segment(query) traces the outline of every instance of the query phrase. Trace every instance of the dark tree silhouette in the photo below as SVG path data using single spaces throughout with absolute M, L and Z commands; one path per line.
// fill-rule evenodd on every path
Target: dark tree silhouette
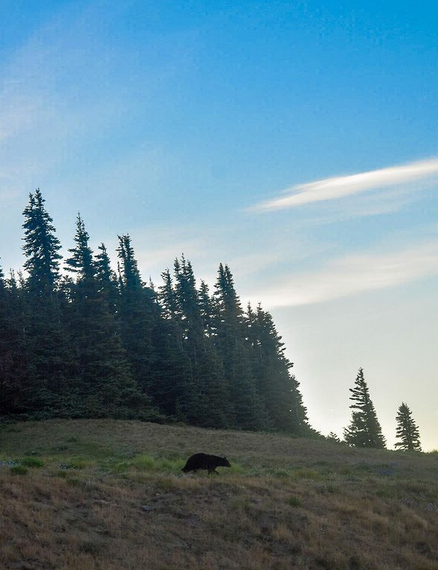
M 412 416 L 412 413 L 409 407 L 403 402 L 398 409 L 398 413 L 396 417 L 397 423 L 396 436 L 399 441 L 395 443 L 395 447 L 403 450 L 414 451 L 421 451 L 420 433 L 417 425 Z
M 35 190 L 24 211 L 24 267 L 27 274 L 6 278 L 0 268 L 0 414 L 38 417 L 128 417 L 159 420 L 166 418 L 214 428 L 267 429 L 302 435 L 310 434 L 298 382 L 291 373 L 292 363 L 285 357 L 285 348 L 277 332 L 271 315 L 262 309 L 243 311 L 230 268 L 220 264 L 213 296 L 204 281 L 198 289 L 192 263 L 183 256 L 175 261 L 173 276 L 168 269 L 162 275 L 163 283 L 156 291 L 151 281 L 148 286 L 142 281 L 130 235 L 119 236 L 117 275 L 113 270 L 107 249 L 102 243 L 96 256 L 90 246 L 90 239 L 82 219 L 78 214 L 74 241 L 65 264 L 68 275 L 60 273 L 60 243 L 40 190 Z
M 52 220 L 45 207 L 45 202 L 39 189 L 29 196 L 29 202 L 23 213 L 25 220 L 23 226 L 25 235 L 23 250 L 26 258 L 24 264 L 28 276 L 23 285 L 26 291 L 24 298 L 24 340 L 28 369 L 23 384 L 23 409 L 33 413 L 50 414 L 52 410 L 59 410 L 60 400 L 68 389 L 68 382 L 71 371 L 71 355 L 67 327 L 61 310 L 62 300 L 62 293 L 59 288 L 59 277 L 60 243 L 56 235 Z
M 71 257 L 66 260 L 67 267 L 78 276 L 72 288 L 69 320 L 72 333 L 72 338 L 78 364 L 78 382 L 72 393 L 77 396 L 79 403 L 77 411 L 78 415 L 96 417 L 108 415 L 123 417 L 131 417 L 148 411 L 149 401 L 142 396 L 132 376 L 126 354 L 121 341 L 119 329 L 106 296 L 102 294 L 92 250 L 89 245 L 89 237 L 82 219 L 78 214 L 74 248 L 69 250 Z
M 386 444 L 385 438 L 382 433 L 375 409 L 370 397 L 369 390 L 363 374 L 363 369 L 360 368 L 356 379 L 354 388 L 350 389 L 351 394 L 350 399 L 353 403 L 349 406 L 353 411 L 350 426 L 344 430 L 344 435 L 345 441 L 351 445 L 358 447 L 380 448 L 384 448 Z

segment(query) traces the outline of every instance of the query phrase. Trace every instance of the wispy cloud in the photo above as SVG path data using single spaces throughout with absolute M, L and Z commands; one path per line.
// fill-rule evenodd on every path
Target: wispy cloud
M 280 281 L 276 285 L 264 289 L 263 293 L 252 292 L 251 297 L 261 301 L 268 308 L 306 305 L 319 303 L 364 292 L 394 287 L 429 276 L 438 274 L 438 241 L 424 243 L 401 251 L 381 254 L 369 253 L 352 255 L 329 261 L 322 269 L 289 276 Z
M 405 165 L 389 167 L 350 175 L 327 178 L 304 184 L 296 185 L 283 191 L 281 196 L 255 205 L 252 210 L 265 212 L 293 208 L 317 202 L 334 200 L 365 192 L 389 187 L 398 186 L 420 181 L 425 182 L 438 176 L 438 157 L 426 160 L 413 162 Z

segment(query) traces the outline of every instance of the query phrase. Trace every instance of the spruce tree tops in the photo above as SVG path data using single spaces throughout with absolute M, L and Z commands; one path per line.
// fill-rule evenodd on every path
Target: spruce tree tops
M 78 415 L 93 416 L 133 417 L 139 413 L 139 405 L 148 403 L 141 396 L 138 386 L 132 376 L 130 366 L 122 341 L 118 324 L 107 296 L 103 294 L 98 276 L 98 266 L 89 243 L 89 236 L 79 214 L 76 223 L 75 247 L 69 249 L 71 256 L 66 262 L 69 269 L 76 274 L 76 280 L 72 283 L 71 300 L 68 309 L 68 319 L 78 370 L 78 377 L 70 391 L 75 397 L 75 403 Z
M 409 407 L 404 402 L 399 406 L 397 417 L 396 415 L 397 425 L 396 436 L 399 440 L 394 446 L 400 449 L 411 451 L 421 451 L 420 435 L 418 427 L 412 416 L 412 413 Z
M 59 253 L 61 246 L 59 241 L 55 234 L 55 229 L 52 223 L 53 221 L 47 212 L 44 205 L 45 202 L 39 189 L 37 189 L 34 194 L 29 194 L 29 202 L 23 213 L 25 220 L 23 226 L 25 234 L 23 250 L 26 257 L 24 267 L 27 271 L 29 275 L 28 282 L 29 289 L 34 293 L 40 295 L 54 290 L 59 274 L 59 261 L 62 257 Z
M 357 447 L 378 448 L 384 448 L 386 444 L 377 416 L 373 403 L 371 400 L 368 387 L 363 374 L 363 369 L 360 368 L 357 375 L 354 388 L 350 389 L 351 394 L 350 399 L 353 403 L 349 406 L 352 410 L 352 418 L 349 427 L 344 430 L 344 435 L 345 441 L 349 444 Z

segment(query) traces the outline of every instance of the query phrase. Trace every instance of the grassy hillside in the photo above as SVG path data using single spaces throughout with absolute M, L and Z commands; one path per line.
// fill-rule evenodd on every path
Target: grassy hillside
M 409 454 L 398 452 L 356 450 L 329 443 L 269 435 L 173 427 L 136 422 L 98 421 L 54 421 L 22 423 L 3 427 L 0 433 L 0 569 L 40 570 L 201 569 L 247 569 L 260 570 L 279 569 L 352 570 L 373 569 L 438 570 L 438 454 Z M 220 476 L 181 475 L 180 470 L 189 454 L 202 451 L 227 456 L 234 467 L 221 470 Z

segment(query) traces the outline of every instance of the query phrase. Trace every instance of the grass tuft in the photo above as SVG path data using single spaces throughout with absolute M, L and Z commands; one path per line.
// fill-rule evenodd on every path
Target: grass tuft
M 293 496 L 286 498 L 286 503 L 288 506 L 295 507 L 299 507 L 301 506 L 301 502 L 299 498 L 294 496 Z
M 10 468 L 10 470 L 11 474 L 16 475 L 25 475 L 28 473 L 28 469 L 22 465 L 17 465 Z
M 29 468 L 41 468 L 45 466 L 45 462 L 40 459 L 33 457 L 25 457 L 20 461 L 21 465 L 22 465 Z
M 88 468 L 94 467 L 96 465 L 95 461 L 89 459 L 85 459 L 80 458 L 76 459 L 72 459 L 68 461 L 63 465 L 65 465 L 65 469 L 78 470 L 82 470 Z
M 313 469 L 302 467 L 295 469 L 291 472 L 291 476 L 295 479 L 308 479 L 318 481 L 324 479 L 325 477 L 323 474 Z
M 144 454 L 136 456 L 131 462 L 131 465 L 136 468 L 140 470 L 152 470 L 156 467 L 156 462 L 154 458 L 149 455 Z

